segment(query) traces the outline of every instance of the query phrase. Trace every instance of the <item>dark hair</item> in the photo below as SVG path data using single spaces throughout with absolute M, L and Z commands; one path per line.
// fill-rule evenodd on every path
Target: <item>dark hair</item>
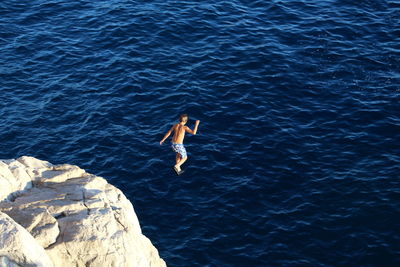
M 189 118 L 187 114 L 181 114 L 179 117 L 179 121 L 182 122 L 183 122 L 183 119 L 186 118 L 187 118 L 188 121 Z

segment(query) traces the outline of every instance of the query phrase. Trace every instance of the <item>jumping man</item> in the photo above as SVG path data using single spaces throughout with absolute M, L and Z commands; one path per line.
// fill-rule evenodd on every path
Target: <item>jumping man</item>
M 189 119 L 187 114 L 182 114 L 179 118 L 179 123 L 173 125 L 169 131 L 168 131 L 160 142 L 161 146 L 165 140 L 169 137 L 172 132 L 174 133 L 172 140 L 172 149 L 176 154 L 176 164 L 174 165 L 174 169 L 177 175 L 184 173 L 180 166 L 187 160 L 187 155 L 186 150 L 183 144 L 183 142 L 185 135 L 185 131 L 193 135 L 196 135 L 197 131 L 200 121 L 196 119 L 194 130 L 191 129 L 185 125 Z

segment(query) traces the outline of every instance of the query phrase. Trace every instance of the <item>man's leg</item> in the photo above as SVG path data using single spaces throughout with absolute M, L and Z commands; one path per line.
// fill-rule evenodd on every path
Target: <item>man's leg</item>
M 174 166 L 174 167 L 178 172 L 181 171 L 180 167 L 177 165 L 180 163 L 181 159 L 181 155 L 178 153 L 176 153 L 176 159 L 175 157 L 176 163 Z
M 176 165 L 174 167 L 176 171 L 181 172 L 181 166 L 187 159 L 186 149 L 184 148 L 183 144 L 179 144 L 181 145 L 177 145 L 176 148 L 177 155 L 176 156 Z
M 181 168 L 180 168 L 183 163 L 187 160 L 187 156 L 183 158 L 180 158 L 180 159 L 175 166 L 176 166 L 177 170 L 180 171 L 181 171 Z
M 187 159 L 187 155 L 185 147 L 184 148 L 183 144 L 179 147 L 179 151 L 178 151 L 181 157 L 180 161 L 177 164 L 177 168 L 180 172 L 181 170 L 181 166 Z

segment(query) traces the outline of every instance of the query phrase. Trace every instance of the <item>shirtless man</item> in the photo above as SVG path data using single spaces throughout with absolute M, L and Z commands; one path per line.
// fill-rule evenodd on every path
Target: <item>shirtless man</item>
M 197 131 L 200 121 L 196 119 L 194 130 L 191 129 L 185 125 L 188 120 L 188 114 L 182 114 L 179 118 L 179 123 L 173 125 L 169 131 L 168 131 L 160 142 L 161 146 L 165 140 L 169 137 L 172 132 L 174 133 L 172 140 L 172 149 L 176 154 L 176 164 L 174 165 L 174 169 L 177 175 L 184 173 L 180 166 L 187 160 L 187 155 L 186 150 L 183 144 L 183 142 L 185 135 L 185 131 L 193 135 L 196 135 Z

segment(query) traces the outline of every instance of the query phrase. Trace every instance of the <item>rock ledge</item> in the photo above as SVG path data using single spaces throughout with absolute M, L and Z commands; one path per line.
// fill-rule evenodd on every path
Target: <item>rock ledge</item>
M 25 156 L 14 160 L 0 160 L 0 266 L 86 266 L 166 266 L 165 262 L 160 258 L 157 250 L 148 239 L 141 232 L 140 226 L 132 205 L 120 190 L 110 184 L 104 179 L 88 173 L 76 166 L 70 165 L 55 165 L 30 157 Z

